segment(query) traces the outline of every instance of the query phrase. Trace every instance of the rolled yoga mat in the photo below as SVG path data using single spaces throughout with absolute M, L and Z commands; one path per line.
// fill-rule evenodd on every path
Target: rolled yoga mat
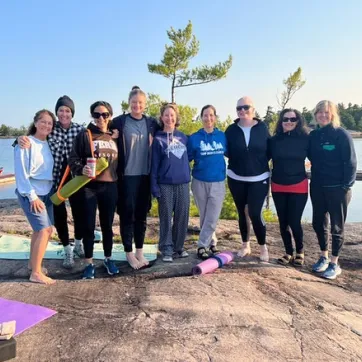
M 59 205 L 66 199 L 76 192 L 82 187 L 91 181 L 92 179 L 86 176 L 82 175 L 83 176 L 76 176 L 71 180 L 64 185 L 59 192 L 63 199 L 60 199 L 57 192 L 53 194 L 50 198 L 54 205 Z M 96 175 L 98 175 L 105 170 L 108 166 L 108 161 L 104 158 L 98 158 L 96 165 Z
M 234 259 L 234 256 L 232 252 L 226 251 L 228 252 L 223 252 L 213 256 L 197 265 L 192 270 L 193 275 L 202 275 L 213 272 L 214 271 L 218 268 L 229 263 L 230 262 Z
M 218 268 L 219 268 L 219 261 L 214 258 L 210 258 L 202 262 L 195 266 L 192 270 L 193 275 L 202 275 L 213 272 L 214 271 Z
M 222 266 L 229 263 L 230 262 L 234 259 L 234 256 L 232 252 L 223 252 L 213 256 L 216 258 L 221 260 Z

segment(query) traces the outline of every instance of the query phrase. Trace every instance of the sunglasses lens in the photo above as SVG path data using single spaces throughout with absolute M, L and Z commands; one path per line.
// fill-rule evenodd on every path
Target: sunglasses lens
M 293 122 L 297 122 L 297 118 L 295 117 L 287 118 L 286 116 L 284 119 L 283 117 L 283 122 L 288 122 L 289 121 L 295 123 Z
M 241 111 L 242 110 L 247 111 L 252 107 L 249 105 L 245 105 L 243 106 L 238 106 L 236 107 L 237 111 Z
M 109 118 L 109 115 L 111 114 L 104 112 L 105 113 L 94 112 L 92 116 L 94 117 L 92 118 L 99 119 L 100 117 L 104 117 L 102 118 L 105 119 Z

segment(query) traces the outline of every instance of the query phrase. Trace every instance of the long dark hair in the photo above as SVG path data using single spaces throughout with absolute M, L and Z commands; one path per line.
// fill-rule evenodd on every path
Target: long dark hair
M 284 133 L 283 127 L 282 126 L 284 115 L 289 112 L 294 112 L 298 121 L 295 130 L 294 130 L 297 134 L 302 135 L 306 135 L 309 133 L 306 124 L 305 120 L 303 116 L 298 110 L 290 108 L 286 108 L 288 109 L 284 109 L 280 112 L 279 116 L 275 130 L 275 135 L 279 135 Z
M 45 109 L 42 109 L 36 113 L 33 119 L 33 121 L 29 127 L 28 131 L 27 132 L 27 136 L 35 134 L 37 129 L 36 130 L 35 124 L 44 114 L 49 115 L 52 119 L 53 123 L 52 128 L 52 130 L 54 130 L 56 119 L 55 115 L 50 111 Z

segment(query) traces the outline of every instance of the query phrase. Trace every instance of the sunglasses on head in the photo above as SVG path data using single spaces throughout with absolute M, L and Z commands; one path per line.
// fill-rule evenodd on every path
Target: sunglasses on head
M 243 111 L 247 111 L 253 106 L 249 105 L 240 105 L 242 106 L 237 106 L 236 109 L 238 111 L 245 110 Z
M 298 121 L 299 120 L 295 117 L 289 117 L 291 118 L 287 117 L 284 117 L 283 120 L 283 122 L 289 122 L 287 121 L 293 122 L 293 123 Z
M 100 119 L 98 118 L 103 117 L 103 119 L 106 119 L 110 117 L 110 113 L 108 112 L 98 113 L 100 112 L 94 112 L 93 111 L 92 116 L 95 119 Z

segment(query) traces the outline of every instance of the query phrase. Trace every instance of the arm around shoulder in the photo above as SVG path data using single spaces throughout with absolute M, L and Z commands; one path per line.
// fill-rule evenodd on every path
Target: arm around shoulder
M 87 138 L 86 130 L 83 130 L 77 135 L 73 143 L 73 146 L 71 152 L 69 156 L 68 163 L 70 167 L 71 171 L 73 175 L 82 175 L 83 168 L 85 165 L 83 159 L 88 156 L 86 156 Z

